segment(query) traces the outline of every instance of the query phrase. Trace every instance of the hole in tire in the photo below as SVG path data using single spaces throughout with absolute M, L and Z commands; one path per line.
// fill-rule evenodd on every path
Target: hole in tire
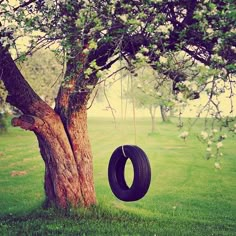
M 124 175 L 126 183 L 129 188 L 131 187 L 134 179 L 134 172 L 133 165 L 130 159 L 128 158 L 125 165 Z

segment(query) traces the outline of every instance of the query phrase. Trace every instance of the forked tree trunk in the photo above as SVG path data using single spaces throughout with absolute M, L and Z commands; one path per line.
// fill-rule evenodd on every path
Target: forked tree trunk
M 86 121 L 86 110 L 82 109 L 70 120 L 71 129 L 70 140 L 69 140 L 68 135 L 65 131 L 63 124 L 60 118 L 56 113 L 49 116 L 44 120 L 42 120 L 32 116 L 23 115 L 18 118 L 14 118 L 11 123 L 15 126 L 19 126 L 25 129 L 34 131 L 37 137 L 39 144 L 41 155 L 45 163 L 45 181 L 44 183 L 46 199 L 46 205 L 49 206 L 54 205 L 58 207 L 63 208 L 82 206 L 89 206 L 96 203 L 95 193 L 93 179 L 92 155 L 88 137 Z
M 23 115 L 17 118 L 13 118 L 12 122 L 13 126 L 18 126 L 24 129 L 33 131 L 37 137 L 42 157 L 45 163 L 45 192 L 47 205 L 52 205 L 64 209 L 69 207 L 88 206 L 95 204 L 96 200 L 93 178 L 92 155 L 91 148 L 89 142 L 87 127 L 87 115 L 86 106 L 88 98 L 88 93 L 78 93 L 76 97 L 71 97 L 69 89 L 61 89 L 58 95 L 58 104 L 55 111 L 51 108 L 36 94 L 25 80 L 12 59 L 9 53 L 0 47 L 0 74 L 8 93 L 7 101 L 22 111 Z
M 59 120 L 55 117 L 51 119 L 48 127 L 44 132 L 40 132 L 40 134 L 36 134 L 40 147 L 40 151 L 45 163 L 45 181 L 44 185 L 45 187 L 46 201 L 47 205 L 55 205 L 62 208 L 81 206 L 89 206 L 96 203 L 93 176 L 92 155 L 88 137 L 86 110 L 81 109 L 75 116 L 71 117 L 70 123 L 71 131 L 68 138 L 68 133 L 65 132 L 64 127 L 60 119 Z

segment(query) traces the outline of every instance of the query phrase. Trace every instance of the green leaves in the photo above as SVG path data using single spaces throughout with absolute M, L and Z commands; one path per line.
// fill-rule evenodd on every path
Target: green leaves
M 97 47 L 97 42 L 96 41 L 92 39 L 92 40 L 89 41 L 89 43 L 88 48 L 91 49 L 96 49 Z
M 24 53 L 22 54 L 18 57 L 18 62 L 21 63 L 22 63 L 27 60 L 27 55 Z
M 181 1 L 148 0 L 142 1 L 61 1 L 50 0 L 52 1 L 37 1 L 23 7 L 14 8 L 5 0 L 1 5 L 1 17 L 15 26 L 17 37 L 26 36 L 30 38 L 27 49 L 31 53 L 42 47 L 49 47 L 55 43 L 58 47 L 54 52 L 58 55 L 66 55 L 65 63 L 75 64 L 71 73 L 83 68 L 90 68 L 85 71 L 86 76 L 101 69 L 97 64 L 103 66 L 108 62 L 112 64 L 115 57 L 119 57 L 129 61 L 133 67 L 140 67 L 148 63 L 161 74 L 175 71 L 182 72 L 191 77 L 194 70 L 197 75 L 195 79 L 198 86 L 203 86 L 211 76 L 215 76 L 215 70 L 225 69 L 229 73 L 235 73 L 235 63 L 236 53 L 234 49 L 236 37 L 235 32 L 236 13 L 234 1 L 229 0 L 215 1 L 196 1 L 196 3 L 189 1 L 187 5 Z M 200 64 L 196 67 L 195 60 L 207 65 L 207 69 Z M 26 60 L 25 54 L 20 53 L 20 61 Z M 1 35 L 1 41 L 5 40 L 6 35 Z M 15 6 L 20 6 L 20 0 Z M 184 55 L 185 59 L 181 58 L 180 54 Z M 178 89 L 183 89 L 181 83 Z M 83 67 L 86 60 L 87 65 Z

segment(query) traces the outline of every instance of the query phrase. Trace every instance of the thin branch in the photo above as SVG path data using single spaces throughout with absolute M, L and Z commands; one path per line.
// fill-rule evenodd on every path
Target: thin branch
M 31 4 L 32 3 L 38 1 L 36 0 L 30 0 L 26 2 L 24 2 L 20 5 L 14 8 L 13 10 L 16 11 L 20 8 L 23 8 Z
M 102 83 L 114 75 L 115 75 L 120 71 L 124 69 L 127 69 L 127 67 L 125 66 L 121 68 L 111 74 L 104 79 L 98 82 L 97 84 L 101 84 Z M 113 82 L 114 83 L 121 79 L 121 78 L 118 79 Z
M 14 12 L 18 10 L 19 8 L 23 8 L 26 7 L 32 3 L 37 2 L 37 0 L 30 0 L 26 2 L 24 2 L 18 6 L 12 9 Z M 2 11 L 1 13 L 0 11 L 0 15 L 9 12 L 7 11 Z M 1 0 L 0 3 L 1 4 L 4 0 Z M 8 5 L 11 7 L 14 7 L 12 6 Z
M 203 58 L 198 55 L 197 54 L 195 51 L 192 51 L 185 47 L 182 49 L 186 52 L 191 56 L 197 60 L 201 62 L 206 65 L 210 65 L 209 57 L 207 60 Z
M 51 41 L 48 41 L 49 39 L 45 37 L 40 37 L 37 41 L 35 45 L 31 45 L 31 47 L 23 54 L 26 56 L 30 55 L 43 48 L 51 46 L 51 45 L 56 42 L 49 40 Z M 18 57 L 13 60 L 16 61 L 21 57 L 19 55 Z
M 88 111 L 92 106 L 98 93 L 98 89 L 95 93 L 95 94 L 91 102 L 91 103 L 87 108 Z
M 107 93 L 106 95 L 106 91 L 105 80 L 104 82 L 104 95 L 106 99 L 109 106 L 109 110 L 110 108 L 115 124 L 115 128 L 116 126 L 116 120 L 115 115 L 113 111 L 113 109 L 108 98 Z
M 230 113 L 234 114 L 233 113 L 234 109 L 233 97 L 235 96 L 235 94 L 233 90 L 234 84 L 232 84 L 236 82 L 229 79 L 230 87 L 230 97 L 229 95 L 231 108 Z

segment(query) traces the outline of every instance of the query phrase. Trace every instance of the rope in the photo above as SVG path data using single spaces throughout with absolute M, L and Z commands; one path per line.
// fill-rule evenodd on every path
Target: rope
M 124 156 L 124 157 L 128 158 L 125 153 L 123 144 L 122 146 L 122 152 Z

